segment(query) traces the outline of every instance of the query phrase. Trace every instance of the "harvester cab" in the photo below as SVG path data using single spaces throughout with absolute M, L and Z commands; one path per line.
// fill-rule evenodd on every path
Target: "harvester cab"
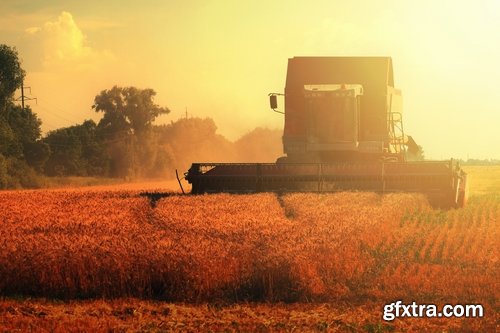
M 362 95 L 363 89 L 361 85 L 329 84 L 331 85 L 304 85 L 304 97 L 306 104 L 306 109 L 310 115 L 306 126 L 307 138 L 307 143 L 310 145 L 318 144 L 337 143 L 339 149 L 350 150 L 356 149 L 359 144 L 359 120 L 360 98 Z
M 394 88 L 391 59 L 382 57 L 296 57 L 289 60 L 284 98 L 286 106 L 283 141 L 286 157 L 279 161 L 324 163 L 354 161 L 404 161 L 407 149 L 408 138 L 405 134 L 402 121 L 402 98 L 400 90 Z
M 193 163 L 185 177 L 192 186 L 192 193 L 229 192 L 241 193 L 270 191 L 275 192 L 300 191 L 328 192 L 341 191 L 406 192 L 417 192 L 426 194 L 433 205 L 446 208 L 465 206 L 468 178 L 456 161 L 407 161 L 408 152 L 415 154 L 420 149 L 412 138 L 405 133 L 403 125 L 403 111 L 401 91 L 394 87 L 392 60 L 387 57 L 296 57 L 289 59 L 284 93 L 269 93 L 271 109 L 284 115 L 283 145 L 285 156 L 279 157 L 275 163 Z M 284 112 L 278 109 L 278 96 L 284 96 L 285 104 Z

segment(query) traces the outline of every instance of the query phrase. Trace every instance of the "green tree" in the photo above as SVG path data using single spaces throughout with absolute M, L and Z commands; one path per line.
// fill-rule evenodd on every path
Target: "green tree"
M 4 44 L 0 44 L 0 113 L 4 112 L 9 101 L 11 101 L 16 90 L 21 86 L 25 76 L 25 72 L 22 68 L 19 60 L 17 50 Z
M 41 137 L 41 121 L 37 116 L 30 108 L 29 106 L 22 109 L 23 107 L 8 103 L 6 110 L 3 115 L 3 120 L 8 127 L 9 139 L 4 141 L 5 149 L 3 152 L 10 156 L 18 158 L 23 158 L 24 156 L 26 146 L 37 142 Z
M 9 111 L 13 109 L 13 97 L 15 92 L 22 84 L 25 74 L 25 73 L 21 66 L 16 49 L 0 43 L 0 154 L 6 156 L 19 155 L 21 150 L 15 141 L 15 134 L 9 123 Z
M 97 135 L 97 126 L 93 120 L 87 120 L 83 124 L 55 130 L 48 133 L 43 142 L 50 147 L 51 154 L 45 165 L 45 173 L 51 176 L 108 176 L 108 170 L 109 159 L 101 138 Z
M 131 133 L 139 135 L 149 130 L 154 120 L 161 114 L 167 114 L 171 111 L 165 107 L 161 107 L 154 103 L 155 91 L 151 89 L 139 89 L 135 87 L 122 87 L 114 86 L 112 89 L 103 91 L 95 97 L 93 108 L 97 112 L 103 112 L 104 116 L 99 123 L 99 127 L 107 134 L 113 136 L 125 133 Z
M 48 147 L 44 146 L 40 139 L 41 132 L 40 127 L 41 121 L 29 107 L 23 108 L 14 104 L 14 92 L 22 85 L 26 72 L 22 69 L 16 49 L 2 44 L 0 48 L 0 188 L 35 187 L 39 186 L 37 175 L 32 167 L 41 169 L 49 153 Z
M 152 89 L 139 89 L 135 87 L 121 87 L 115 86 L 111 89 L 102 91 L 94 100 L 93 110 L 104 114 L 98 125 L 99 134 L 103 137 L 110 160 L 110 176 L 119 177 L 141 177 L 150 173 L 151 166 L 155 164 L 155 155 L 152 146 L 157 146 L 155 137 L 151 130 L 153 121 L 160 115 L 171 112 L 167 107 L 161 107 L 153 101 L 157 93 Z

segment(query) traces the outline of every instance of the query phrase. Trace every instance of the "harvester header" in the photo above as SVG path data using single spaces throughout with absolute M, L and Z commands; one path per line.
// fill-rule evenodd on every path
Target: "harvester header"
M 185 177 L 192 185 L 192 193 L 221 192 L 235 192 L 240 193 L 270 191 L 276 192 L 299 191 L 330 192 L 336 191 L 413 192 L 425 193 L 434 205 L 442 207 L 462 207 L 466 202 L 467 177 L 456 161 L 409 161 L 409 156 L 417 154 L 420 148 L 411 137 L 405 133 L 403 123 L 403 107 L 401 91 L 395 88 L 391 57 L 296 57 L 289 59 L 284 93 L 270 93 L 271 109 L 277 110 L 277 96 L 283 95 L 285 100 L 283 142 L 285 156 L 279 157 L 275 163 L 193 163 Z

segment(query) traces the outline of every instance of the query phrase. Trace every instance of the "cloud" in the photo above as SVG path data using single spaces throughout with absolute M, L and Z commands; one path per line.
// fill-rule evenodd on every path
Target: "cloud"
M 68 12 L 63 12 L 55 18 L 52 16 L 35 19 L 24 25 L 21 38 L 18 43 L 23 67 L 27 72 L 26 82 L 32 89 L 34 94 L 38 99 L 38 103 L 31 106 L 43 121 L 43 131 L 51 130 L 63 126 L 70 126 L 90 118 L 98 121 L 96 114 L 90 109 L 93 99 L 100 90 L 111 87 L 116 83 L 116 78 L 124 69 L 126 62 L 117 60 L 115 55 L 89 40 L 86 34 L 89 30 L 83 29 L 78 21 Z M 101 24 L 94 24 L 95 29 L 104 26 Z
M 75 21 L 71 13 L 63 11 L 55 21 L 47 21 L 40 27 L 32 27 L 25 29 L 25 33 L 28 37 L 37 47 L 40 53 L 39 56 L 43 68 L 68 68 L 81 71 L 100 68 L 106 63 L 114 59 L 112 52 L 97 50 L 90 46 L 86 36 Z
M 41 31 L 41 28 L 37 27 L 33 27 L 25 29 L 25 32 L 31 35 L 35 34 L 40 31 Z

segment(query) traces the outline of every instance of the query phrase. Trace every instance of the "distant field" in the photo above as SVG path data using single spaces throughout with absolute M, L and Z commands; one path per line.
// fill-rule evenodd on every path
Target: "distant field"
M 496 166 L 465 166 L 464 169 L 467 173 L 470 184 L 470 195 L 495 194 L 500 194 L 500 166 L 498 165 Z
M 498 322 L 500 211 L 500 167 L 468 167 L 471 194 L 468 206 L 463 209 L 446 211 L 433 210 L 423 196 L 412 194 L 394 194 L 383 196 L 370 193 L 290 194 L 279 196 L 274 194 L 181 196 L 173 193 L 154 202 L 140 195 L 142 188 L 149 190 L 162 187 L 154 183 L 148 185 L 29 191 L 8 191 L 0 193 L 0 295 L 6 297 L 0 304 L 0 326 L 8 330 L 38 326 L 41 330 L 64 331 L 75 325 L 90 331 L 105 331 L 111 327 L 138 330 L 158 330 L 165 329 L 251 331 L 331 330 L 380 332 L 394 330 L 445 330 L 494 331 Z M 433 303 L 482 303 L 487 310 L 484 319 L 399 319 L 389 323 L 382 320 L 382 305 L 399 299 L 406 302 Z

